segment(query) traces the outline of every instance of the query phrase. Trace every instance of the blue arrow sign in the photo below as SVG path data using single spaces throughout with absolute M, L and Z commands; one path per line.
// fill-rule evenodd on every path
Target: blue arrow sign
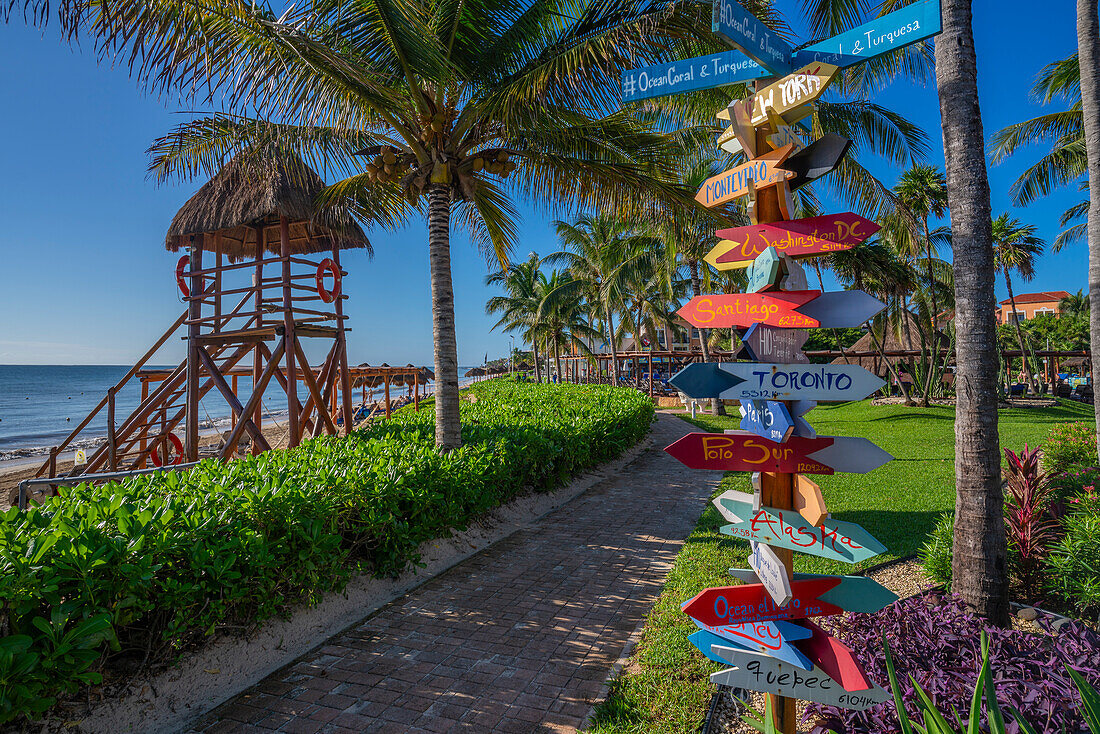
M 794 68 L 789 61 L 794 50 L 777 33 L 766 26 L 734 0 L 713 0 L 712 30 L 775 75 L 784 76 L 792 72 Z
M 813 633 L 805 627 L 785 621 L 744 623 L 716 626 L 706 625 L 693 618 L 691 619 L 706 637 L 697 632 L 689 636 L 689 640 L 709 658 L 715 660 L 709 653 L 709 645 L 716 644 L 761 653 L 779 660 L 783 660 L 803 669 L 809 669 L 813 662 L 790 643 L 797 641 L 809 639 Z
M 830 64 L 844 68 L 892 51 L 897 50 L 940 33 L 942 29 L 941 13 L 939 0 L 923 0 L 870 21 L 863 25 L 795 52 L 791 64 L 796 68 L 815 61 Z
M 773 246 L 769 246 L 757 256 L 746 272 L 748 283 L 747 292 L 758 292 L 769 288 L 775 285 L 780 271 L 781 260 L 778 250 Z
M 768 400 L 755 400 L 741 399 L 741 406 L 742 419 L 740 425 L 741 429 L 778 443 L 786 441 L 796 424 L 783 402 Z
M 753 508 L 753 495 L 730 490 L 716 498 L 713 502 L 725 519 L 733 523 L 719 528 L 722 534 L 831 559 L 854 563 L 871 558 L 886 551 L 886 547 L 857 524 L 830 518 L 822 521 L 820 526 L 814 527 L 796 511 L 767 507 Z
M 625 103 L 666 95 L 671 95 L 741 83 L 767 75 L 768 71 L 738 51 L 727 51 L 721 53 L 644 67 L 627 71 L 622 76 L 622 98 Z
M 807 364 L 786 364 L 735 362 L 731 363 L 694 363 L 686 366 L 670 380 L 672 385 L 690 397 L 698 399 L 716 398 L 730 400 L 803 400 L 825 402 L 842 402 L 862 399 L 884 386 L 884 381 L 859 365 Z

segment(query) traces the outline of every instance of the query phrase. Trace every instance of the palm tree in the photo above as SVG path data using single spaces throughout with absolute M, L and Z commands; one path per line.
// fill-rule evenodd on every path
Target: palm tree
M 1059 310 L 1062 317 L 1075 319 L 1083 317 L 1087 318 L 1090 314 L 1090 297 L 1084 293 L 1079 289 L 1076 294 L 1072 294 L 1062 299 L 1059 304 Z
M 540 272 L 538 285 L 539 303 L 536 316 L 536 331 L 551 348 L 554 356 L 556 372 L 559 380 L 563 379 L 560 358 L 561 346 L 570 346 L 586 354 L 591 354 L 587 341 L 599 336 L 599 332 L 591 327 L 585 320 L 585 309 L 581 299 L 567 296 L 571 289 L 564 288 L 572 279 L 572 275 L 567 271 L 552 270 L 549 276 Z
M 1011 219 L 1006 211 L 992 222 L 992 237 L 995 267 L 1004 276 L 1012 312 L 1014 325 L 1028 384 L 1037 394 L 1038 390 L 1027 363 L 1026 348 L 1018 317 L 1012 284 L 1011 274 L 1014 270 L 1022 280 L 1029 281 L 1034 277 L 1034 261 L 1044 251 L 1045 241 L 1036 234 L 1036 226 L 1024 223 L 1017 219 Z
M 605 325 L 607 338 L 612 357 L 612 384 L 616 384 L 618 377 L 617 331 L 615 320 L 628 284 L 637 280 L 638 275 L 655 261 L 656 238 L 618 217 L 602 213 L 594 215 L 583 215 L 574 222 L 554 221 L 558 237 L 565 249 L 546 256 L 543 261 L 548 264 L 560 264 L 570 271 L 572 278 L 559 286 L 563 292 L 559 297 L 584 298 L 594 310 L 594 316 Z
M 536 253 L 531 253 L 526 261 L 511 264 L 505 269 L 487 276 L 485 284 L 502 288 L 507 295 L 493 296 L 486 303 L 486 314 L 503 314 L 490 330 L 502 327 L 505 332 L 520 331 L 522 335 L 532 346 L 532 353 L 535 370 L 536 382 L 541 382 L 541 371 L 538 346 L 538 313 L 541 301 L 539 290 L 540 261 Z
M 955 467 L 957 495 L 953 549 L 952 591 L 993 624 L 1006 627 L 1009 620 L 1005 541 L 997 416 L 998 353 L 996 339 L 992 218 L 981 115 L 978 101 L 976 56 L 973 37 L 971 0 L 941 0 L 942 31 L 935 43 L 935 68 L 943 132 L 949 209 L 951 214 L 956 316 L 956 450 Z
M 1087 161 L 1089 200 L 1087 223 L 1089 254 L 1089 293 L 1092 300 L 1100 299 L 1100 67 L 1100 18 L 1096 4 L 1083 0 L 1077 0 L 1077 20 L 1078 50 L 1080 57 L 1080 84 L 1082 123 Z M 1090 312 L 1090 346 L 1092 355 L 1100 354 L 1100 309 Z M 1092 385 L 1100 385 L 1100 360 L 1092 358 Z M 1100 415 L 1096 415 L 1096 445 L 1100 448 Z
M 152 146 L 152 169 L 158 177 L 208 175 L 239 150 L 273 149 L 297 153 L 317 168 L 346 176 L 326 192 L 325 202 L 342 204 L 368 223 L 391 226 L 405 223 L 418 213 L 428 224 L 436 382 L 436 444 L 445 450 L 461 445 L 450 243 L 451 223 L 468 228 L 487 258 L 504 267 L 518 236 L 515 196 L 535 198 L 578 210 L 599 206 L 638 207 L 654 195 L 677 197 L 680 192 L 662 183 L 667 137 L 649 132 L 632 113 L 611 110 L 618 93 L 619 71 L 661 51 L 671 38 L 709 34 L 704 14 L 659 0 L 626 5 L 582 0 L 565 12 L 553 0 L 533 0 L 520 6 L 505 0 L 458 3 L 445 0 L 377 0 L 353 5 L 312 0 L 275 11 L 265 3 L 156 0 L 118 5 L 85 0 L 64 0 L 50 8 L 46 0 L 26 0 L 27 16 L 42 24 L 55 7 L 70 38 L 86 31 L 102 54 L 127 59 L 131 73 L 148 87 L 207 104 L 218 94 L 230 113 L 184 123 Z

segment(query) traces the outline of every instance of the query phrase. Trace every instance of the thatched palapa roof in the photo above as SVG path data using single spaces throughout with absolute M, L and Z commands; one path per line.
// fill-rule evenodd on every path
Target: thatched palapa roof
M 884 351 L 921 350 L 921 343 L 918 328 L 914 318 L 910 315 L 906 319 L 905 327 L 899 331 L 893 324 L 886 329 L 885 341 L 880 339 Z M 876 354 L 872 356 L 858 357 L 836 357 L 831 364 L 858 364 L 881 378 L 888 379 L 889 371 L 885 360 L 896 366 L 916 359 L 912 357 L 889 356 L 884 358 Z M 844 352 L 876 352 L 876 346 L 869 333 L 865 333 L 862 337 L 849 347 L 845 348 Z M 937 331 L 937 339 L 941 349 L 949 347 L 949 338 L 941 332 Z
M 349 214 L 333 208 L 319 209 L 315 200 L 326 183 L 298 156 L 280 159 L 240 153 L 228 162 L 180 208 L 169 227 L 165 242 L 166 249 L 173 251 L 188 247 L 191 236 L 205 235 L 204 249 L 219 252 L 234 260 L 255 257 L 258 231 L 264 230 L 265 251 L 280 255 L 280 217 L 288 217 L 291 254 L 301 254 L 328 251 L 335 245 L 342 249 L 371 247 L 365 233 Z

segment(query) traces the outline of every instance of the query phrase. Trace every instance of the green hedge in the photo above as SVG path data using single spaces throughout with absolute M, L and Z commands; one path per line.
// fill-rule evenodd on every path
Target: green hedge
M 7 511 L 0 524 L 0 723 L 46 710 L 59 697 L 102 680 L 101 672 L 136 651 L 150 650 L 159 661 L 225 626 L 249 627 L 300 602 L 315 602 L 326 592 L 341 590 L 355 573 L 394 575 L 418 560 L 417 544 L 465 528 L 472 518 L 528 489 L 551 489 L 573 474 L 612 457 L 645 436 L 654 413 L 650 400 L 636 390 L 598 386 L 536 385 L 494 380 L 473 386 L 462 406 L 464 447 L 446 454 L 435 451 L 433 412 L 401 410 L 388 422 L 374 424 L 346 438 L 328 437 L 312 440 L 292 451 L 275 451 L 227 464 L 207 461 L 187 473 L 143 476 L 120 484 L 74 488 L 65 498 L 24 513 Z

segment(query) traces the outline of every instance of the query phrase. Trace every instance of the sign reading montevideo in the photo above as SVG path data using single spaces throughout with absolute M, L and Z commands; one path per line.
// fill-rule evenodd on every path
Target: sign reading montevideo
M 797 258 L 849 249 L 862 242 L 879 230 L 880 225 L 853 213 L 844 213 L 718 230 L 716 234 L 721 240 L 706 256 L 705 260 L 718 270 L 744 268 L 769 247 L 774 247 L 784 255 Z
M 722 534 L 750 541 L 803 552 L 829 559 L 854 563 L 871 558 L 885 552 L 886 548 L 863 528 L 854 523 L 830 519 L 823 520 L 820 526 L 814 526 L 796 511 L 767 507 L 753 508 L 753 495 L 729 490 L 712 501 L 724 518 L 733 524 L 721 527 Z
M 752 98 L 752 112 L 750 121 L 753 126 L 760 126 L 769 122 L 773 116 L 780 117 L 788 125 L 805 117 L 810 111 L 809 105 L 825 91 L 839 70 L 837 66 L 821 62 L 812 62 L 795 72 L 755 93 Z
M 784 146 L 706 180 L 694 199 L 709 208 L 746 195 L 758 188 L 773 185 L 792 176 L 792 173 L 777 167 L 791 152 L 792 146 Z
M 767 75 L 767 70 L 738 51 L 727 51 L 716 54 L 635 69 L 624 73 L 622 80 L 622 98 L 625 103 L 660 96 L 677 94 L 739 83 Z
M 793 68 L 789 61 L 793 52 L 792 47 L 734 0 L 714 0 L 712 22 L 713 31 L 774 74 L 788 74 Z

